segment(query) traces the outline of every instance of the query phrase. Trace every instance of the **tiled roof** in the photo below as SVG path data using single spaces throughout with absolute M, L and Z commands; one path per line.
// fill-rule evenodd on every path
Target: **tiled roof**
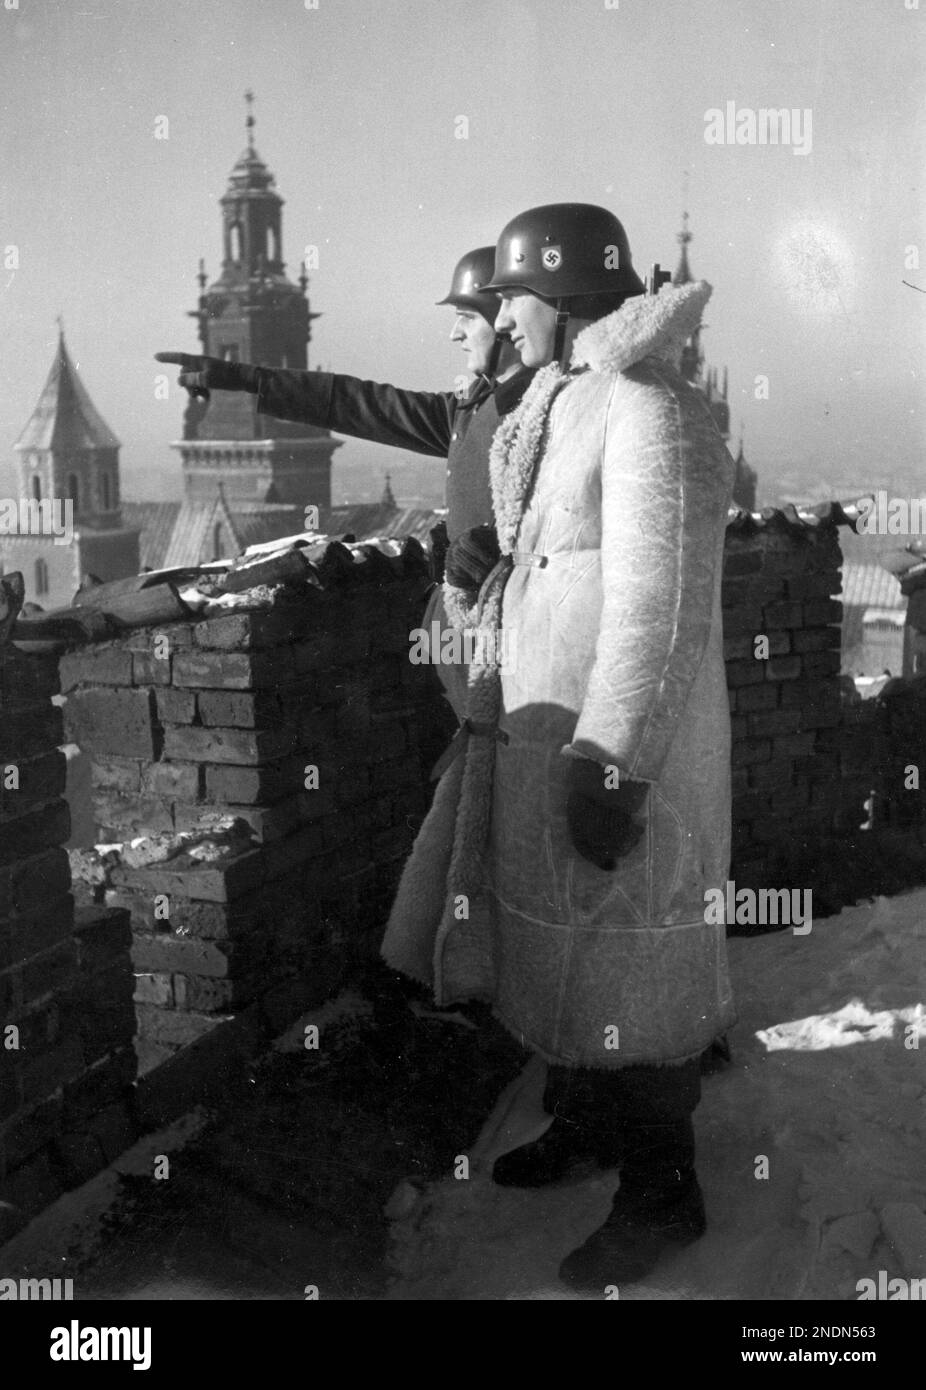
M 164 559 L 181 505 L 179 501 L 156 501 L 152 502 L 122 501 L 121 506 L 122 517 L 126 525 L 140 529 L 140 563 L 144 569 L 159 569 L 164 567 Z
M 70 358 L 61 333 L 55 358 L 36 407 L 15 445 L 14 449 L 54 449 L 60 451 L 96 449 L 118 449 L 121 443 L 95 408 Z
M 841 599 L 844 606 L 874 607 L 884 609 L 903 610 L 907 606 L 897 578 L 879 565 L 873 565 L 845 562 L 842 568 L 843 589 Z

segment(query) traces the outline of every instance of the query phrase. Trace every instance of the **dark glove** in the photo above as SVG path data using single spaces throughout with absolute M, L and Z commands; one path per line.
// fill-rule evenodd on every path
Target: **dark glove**
M 605 784 L 605 766 L 586 758 L 571 758 L 569 764 L 567 804 L 566 811 L 568 828 L 578 854 L 604 871 L 614 871 L 619 859 L 633 849 L 645 832 L 645 818 L 639 812 L 646 799 L 648 784 L 621 777 L 618 787 L 608 788 Z
M 173 352 L 160 352 L 155 354 L 155 360 L 179 366 L 182 370 L 177 382 L 189 391 L 192 397 L 201 397 L 208 401 L 211 390 L 246 391 L 256 393 L 259 389 L 259 369 L 249 364 L 230 361 L 224 359 Z
M 484 524 L 464 532 L 451 543 L 447 551 L 445 563 L 445 578 L 453 586 L 464 589 L 478 591 L 486 578 L 501 557 L 500 550 L 494 526 Z

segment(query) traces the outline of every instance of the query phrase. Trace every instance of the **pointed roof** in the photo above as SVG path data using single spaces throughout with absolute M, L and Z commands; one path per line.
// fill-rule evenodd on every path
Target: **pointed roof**
M 52 450 L 64 452 L 93 449 L 118 449 L 121 443 L 95 408 L 67 351 L 63 330 L 59 330 L 58 349 L 48 377 L 32 416 L 14 446 L 18 450 Z

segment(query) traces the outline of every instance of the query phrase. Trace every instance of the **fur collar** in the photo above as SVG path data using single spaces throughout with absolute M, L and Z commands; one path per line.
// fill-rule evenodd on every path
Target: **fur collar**
M 703 310 L 712 293 L 712 287 L 704 280 L 675 287 L 669 286 L 656 295 L 633 297 L 614 312 L 591 324 L 577 335 L 574 343 L 571 364 L 573 368 L 586 366 L 597 372 L 615 373 L 625 370 L 647 356 L 665 358 L 677 366 L 684 346 L 700 322 Z

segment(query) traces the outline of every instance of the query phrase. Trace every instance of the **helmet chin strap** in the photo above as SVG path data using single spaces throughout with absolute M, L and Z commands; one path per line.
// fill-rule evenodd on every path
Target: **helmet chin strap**
M 552 360 L 560 365 L 561 369 L 565 370 L 567 364 L 563 361 L 566 330 L 569 317 L 569 310 L 563 305 L 563 301 L 559 298 L 556 302 L 556 318 Z
M 508 340 L 508 335 L 496 333 L 484 375 L 490 380 L 494 379 L 497 371 L 503 343 Z

